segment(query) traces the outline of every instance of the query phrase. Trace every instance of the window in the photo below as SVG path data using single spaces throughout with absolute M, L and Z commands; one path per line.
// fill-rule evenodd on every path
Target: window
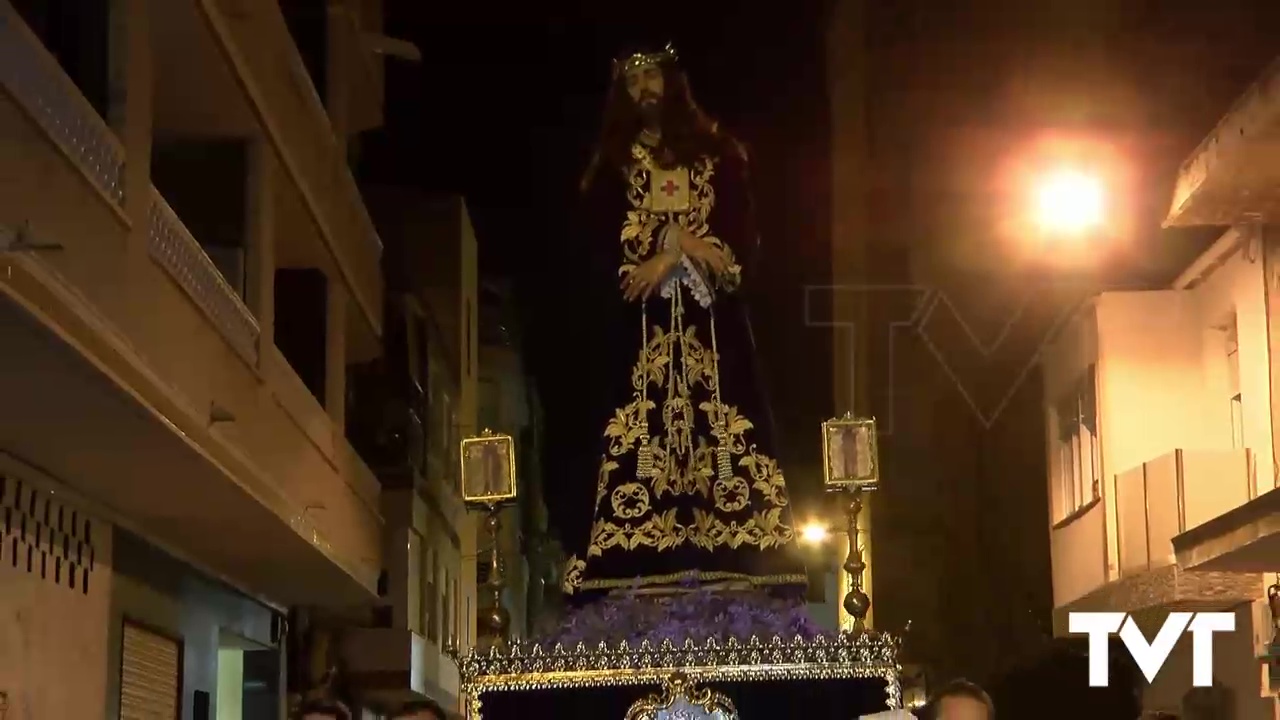
M 424 634 L 424 625 L 427 615 L 422 605 L 429 601 L 430 596 L 423 593 L 424 584 L 422 578 L 426 566 L 427 554 L 424 550 L 424 541 L 422 537 L 416 530 L 410 529 L 407 541 L 409 589 L 407 601 L 407 614 L 409 625 L 409 631 L 420 635 Z
M 251 174 L 249 144 L 239 139 L 177 139 L 169 137 L 154 139 L 150 158 L 152 182 L 213 263 L 229 286 L 243 299 L 247 281 L 246 266 L 248 253 L 249 181 Z
M 458 602 L 459 594 L 459 582 L 457 577 L 453 577 L 450 582 L 450 604 L 451 608 L 450 615 L 452 619 L 452 623 L 450 627 L 449 636 L 450 645 L 454 647 L 458 647 L 459 635 L 458 629 L 460 624 L 460 603 Z
M 440 594 L 439 601 L 442 611 L 441 634 L 440 632 L 441 644 L 447 644 L 451 639 L 451 630 L 454 621 L 453 614 L 453 610 L 450 603 L 450 589 L 453 581 L 446 567 L 443 573 L 443 579 L 440 585 Z
M 1242 395 L 1240 385 L 1240 369 L 1238 347 L 1238 333 L 1236 320 L 1234 316 L 1228 324 L 1225 350 L 1227 363 L 1227 394 L 1230 412 L 1230 416 L 1232 443 L 1233 448 L 1245 448 L 1243 420 Z
M 108 119 L 110 99 L 110 67 L 111 13 L 113 4 L 107 0 L 16 0 L 13 4 L 19 15 L 101 117 Z
M 465 358 L 465 376 L 469 378 L 474 375 L 473 352 L 472 344 L 473 338 L 473 329 L 472 331 L 473 318 L 472 303 L 468 297 L 465 301 L 464 331 L 465 333 L 464 342 L 465 346 L 464 350 Z
M 439 638 L 437 621 L 438 617 L 437 607 L 438 599 L 436 575 L 438 568 L 438 558 L 435 549 L 431 547 L 429 543 L 424 543 L 426 550 L 424 564 L 424 584 L 421 599 L 421 607 L 423 614 L 424 635 L 429 642 L 438 642 Z
M 279 4 L 287 27 L 319 98 L 322 102 L 326 102 L 328 73 L 328 14 L 324 5 L 304 0 L 285 0 Z
M 1232 433 L 1232 447 L 1237 449 L 1245 447 L 1243 428 L 1243 423 L 1242 400 L 1241 394 L 1238 393 L 1230 398 Z
M 1100 496 L 1101 461 L 1097 427 L 1096 392 L 1096 366 L 1091 365 L 1070 393 L 1059 401 L 1056 408 L 1058 487 L 1061 517 L 1066 517 Z
M 274 341 L 277 348 L 300 379 L 322 407 L 326 402 L 328 351 L 328 279 L 321 270 L 307 268 L 280 268 L 275 271 L 274 290 Z

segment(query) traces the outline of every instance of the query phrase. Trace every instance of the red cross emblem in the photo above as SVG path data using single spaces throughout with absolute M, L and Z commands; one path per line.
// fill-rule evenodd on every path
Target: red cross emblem
M 680 186 L 671 179 L 669 177 L 660 189 L 669 198 L 673 197 Z

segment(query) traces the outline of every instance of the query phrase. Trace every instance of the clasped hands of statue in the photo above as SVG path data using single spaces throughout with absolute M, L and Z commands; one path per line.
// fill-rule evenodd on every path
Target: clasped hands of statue
M 730 261 L 726 252 L 707 241 L 694 235 L 685 228 L 673 222 L 668 224 L 663 231 L 665 239 L 667 233 L 675 233 L 675 243 L 663 242 L 664 249 L 653 257 L 637 266 L 624 276 L 620 284 L 626 301 L 647 300 L 658 290 L 679 264 L 682 257 L 688 257 L 701 269 L 720 276 L 730 268 Z

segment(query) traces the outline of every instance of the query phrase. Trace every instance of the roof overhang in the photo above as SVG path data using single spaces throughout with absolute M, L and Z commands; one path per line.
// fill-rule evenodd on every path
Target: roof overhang
M 1165 227 L 1192 226 L 1226 226 L 1254 222 L 1272 222 L 1280 218 L 1280 60 L 1276 60 L 1239 99 L 1183 165 L 1177 178 L 1170 210 L 1164 222 Z

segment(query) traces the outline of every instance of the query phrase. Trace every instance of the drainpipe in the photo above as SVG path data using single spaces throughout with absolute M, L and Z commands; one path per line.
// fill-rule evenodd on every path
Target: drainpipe
M 1275 307 L 1280 301 L 1280 237 L 1258 218 L 1255 222 L 1251 242 L 1257 241 L 1261 247 L 1262 267 L 1264 283 L 1263 290 L 1264 310 L 1266 321 L 1269 376 L 1268 396 L 1270 409 L 1272 450 L 1271 455 L 1271 472 L 1274 488 L 1277 483 L 1277 460 L 1280 456 L 1280 415 L 1276 393 L 1280 385 L 1280 337 L 1280 308 Z M 1268 601 L 1273 630 L 1273 637 L 1266 662 L 1270 689 L 1280 688 L 1280 572 L 1275 583 L 1268 588 Z M 1256 492 L 1257 485 L 1255 476 L 1254 487 Z M 1257 462 L 1253 471 L 1257 473 Z
M 1254 223 L 1250 242 L 1257 242 L 1261 249 L 1263 280 L 1263 295 L 1267 334 L 1266 342 L 1269 377 L 1268 395 L 1271 421 L 1271 448 L 1270 461 L 1262 467 L 1269 466 L 1273 487 L 1277 484 L 1277 460 L 1280 456 L 1280 403 L 1276 393 L 1280 388 L 1280 336 L 1280 284 L 1280 236 L 1259 220 Z M 1255 479 L 1255 491 L 1258 486 Z

